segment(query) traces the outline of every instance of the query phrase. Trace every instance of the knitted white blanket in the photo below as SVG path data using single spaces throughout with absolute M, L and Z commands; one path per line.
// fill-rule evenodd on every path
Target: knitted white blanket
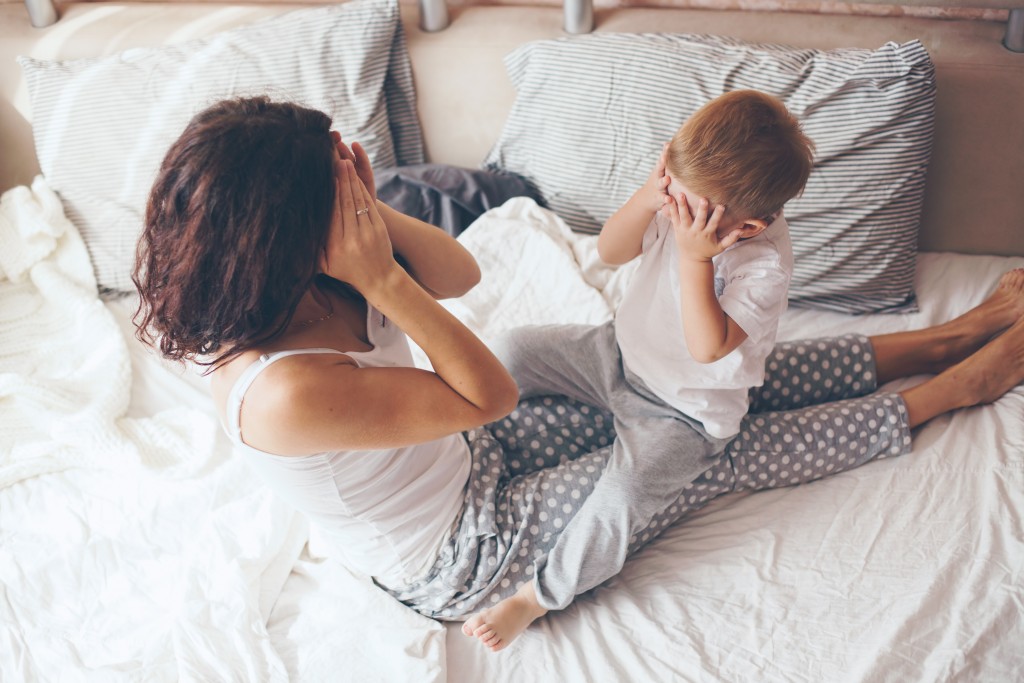
M 32 185 L 13 188 L 0 197 L 0 488 L 31 477 L 75 467 L 97 468 L 156 467 L 168 474 L 167 468 L 192 470 L 212 447 L 215 426 L 209 416 L 187 409 L 166 411 L 152 418 L 132 419 L 125 417 L 131 393 L 131 363 L 125 339 L 114 318 L 100 300 L 87 252 L 75 227 L 68 220 L 56 195 L 39 176 Z M 196 461 L 184 462 L 184 454 L 196 455 Z

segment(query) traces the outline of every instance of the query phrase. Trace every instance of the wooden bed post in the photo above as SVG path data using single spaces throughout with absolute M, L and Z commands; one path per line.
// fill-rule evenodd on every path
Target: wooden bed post
M 25 0 L 25 4 L 28 11 L 32 26 L 39 28 L 48 26 L 56 22 L 58 18 L 57 12 L 52 0 Z

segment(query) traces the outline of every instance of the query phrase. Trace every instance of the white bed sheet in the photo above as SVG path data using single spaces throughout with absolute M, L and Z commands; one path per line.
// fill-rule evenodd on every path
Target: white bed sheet
M 130 336 L 131 299 L 100 304 L 65 294 L 90 288 L 83 249 L 42 181 L 5 198 L 0 210 L 0 250 L 17 244 L 26 267 L 19 275 L 8 250 L 0 258 L 0 330 L 19 326 L 56 347 L 25 348 L 0 339 L 0 535 L 0 677 L 5 680 L 598 681 L 915 681 L 1022 680 L 1024 529 L 1024 388 L 1016 389 L 995 404 L 939 419 L 918 432 L 913 453 L 800 487 L 720 499 L 663 533 L 613 580 L 531 627 L 511 648 L 495 656 L 458 632 L 412 613 L 333 560 L 319 557 L 304 520 L 273 499 L 230 452 L 216 425 L 203 380 L 158 361 Z M 486 215 L 461 239 L 480 259 L 485 279 L 475 291 L 449 307 L 486 339 L 509 325 L 548 321 L 599 322 L 608 318 L 629 270 L 614 273 L 597 265 L 592 238 L 579 236 L 528 200 L 514 200 Z M 797 309 L 786 314 L 782 333 L 786 339 L 855 330 L 872 333 L 939 322 L 981 301 L 1005 269 L 1024 265 L 1024 259 L 923 254 L 919 264 L 920 314 L 852 317 Z M 61 425 L 98 416 L 52 409 L 72 388 L 83 397 L 104 396 L 104 440 L 69 441 Z M 69 387 L 60 370 L 39 360 L 52 354 L 91 367 Z M 63 297 L 40 295 L 54 290 L 53 273 L 64 274 Z M 33 416 L 32 429 L 15 424 L 14 413 Z M 61 327 L 59 315 L 83 318 L 74 328 Z M 104 383 L 102 370 L 130 368 Z M 27 320 L 58 320 L 40 331 Z M 35 466 L 39 476 L 13 476 Z
M 722 498 L 669 529 L 631 561 L 619 576 L 580 598 L 569 609 L 536 623 L 508 650 L 495 656 L 448 626 L 449 681 L 853 681 L 1008 681 L 1024 679 L 1022 606 L 1024 602 L 1024 388 L 1019 387 L 995 404 L 940 418 L 916 432 L 913 454 L 875 463 L 809 485 Z M 542 272 L 535 297 L 500 285 L 546 270 L 530 251 L 546 239 L 581 266 L 583 280 L 601 288 L 609 305 L 618 299 L 625 278 L 597 265 L 593 238 L 575 236 L 522 199 L 498 210 L 462 238 L 483 264 L 485 286 L 452 307 L 465 319 L 472 320 L 486 337 L 503 327 L 507 300 L 541 318 L 585 317 L 565 295 Z M 1024 259 L 922 253 L 916 282 L 921 311 L 915 314 L 850 316 L 804 309 L 787 312 L 779 335 L 789 340 L 855 331 L 870 334 L 919 327 L 950 319 L 983 300 L 1003 272 L 1024 263 Z M 531 226 L 529 238 L 520 237 L 525 222 Z M 539 227 L 546 233 L 541 240 L 531 233 Z

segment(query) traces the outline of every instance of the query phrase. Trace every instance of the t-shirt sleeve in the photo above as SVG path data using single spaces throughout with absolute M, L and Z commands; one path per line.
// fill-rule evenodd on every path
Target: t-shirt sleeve
M 739 264 L 727 274 L 724 290 L 719 298 L 719 303 L 724 312 L 737 323 L 751 339 L 757 340 L 770 333 L 774 334 L 777 329 L 777 321 L 786 308 L 791 274 L 779 264 L 778 260 L 759 259 Z

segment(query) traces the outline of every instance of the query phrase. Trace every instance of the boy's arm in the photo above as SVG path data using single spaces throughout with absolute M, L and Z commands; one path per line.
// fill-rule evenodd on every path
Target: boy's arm
M 724 357 L 737 348 L 747 337 L 747 333 L 721 309 L 714 288 L 714 273 L 712 263 L 681 258 L 679 266 L 681 316 L 686 344 L 691 356 L 700 363 L 711 363 Z
M 665 172 L 667 145 L 666 143 L 655 167 L 644 185 L 634 193 L 621 208 L 607 220 L 600 233 L 597 246 L 601 260 L 611 265 L 621 265 L 641 254 L 643 238 L 647 228 L 657 212 L 670 200 L 666 190 L 670 182 Z
M 717 206 L 709 219 L 707 199 L 702 199 L 692 219 L 684 195 L 680 195 L 668 204 L 667 211 L 673 225 L 676 242 L 679 249 L 680 305 L 685 341 L 692 357 L 700 363 L 709 363 L 719 360 L 733 351 L 747 338 L 747 333 L 722 310 L 715 292 L 713 257 L 735 243 L 739 236 L 738 230 L 719 240 L 717 233 L 718 222 L 724 212 L 724 207 Z

